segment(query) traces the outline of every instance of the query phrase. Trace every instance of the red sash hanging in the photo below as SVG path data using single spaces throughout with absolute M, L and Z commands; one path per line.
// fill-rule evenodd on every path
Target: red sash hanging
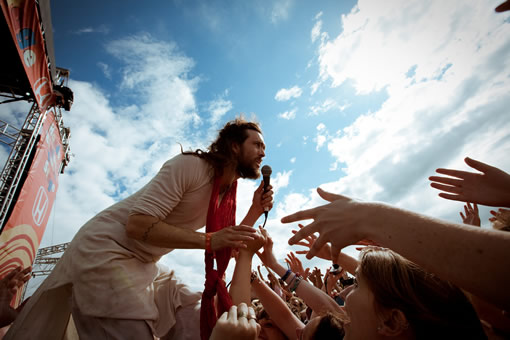
M 205 251 L 205 265 L 206 277 L 205 286 L 201 302 L 200 328 L 202 340 L 208 340 L 216 323 L 218 315 L 220 315 L 232 306 L 232 301 L 224 282 L 223 277 L 231 256 L 231 248 L 224 248 L 211 253 Z M 232 184 L 230 188 L 225 194 L 219 205 L 218 205 L 221 177 L 216 177 L 214 183 L 209 205 L 206 226 L 206 233 L 215 232 L 227 227 L 235 225 L 236 201 L 237 180 Z M 217 293 L 218 297 L 218 301 L 217 311 L 215 308 L 214 298 Z M 214 269 L 214 260 L 216 257 L 217 269 Z

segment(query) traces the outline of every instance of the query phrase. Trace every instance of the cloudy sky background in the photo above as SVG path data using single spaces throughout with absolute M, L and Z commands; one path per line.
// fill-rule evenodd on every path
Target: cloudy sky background
M 493 11 L 500 1 L 471 0 L 441 1 L 376 0 L 307 2 L 294 0 L 256 1 L 153 1 L 150 6 L 138 1 L 124 1 L 122 6 L 96 1 L 74 3 L 52 0 L 52 15 L 57 65 L 71 70 L 70 86 L 76 95 L 72 111 L 65 113 L 65 122 L 71 129 L 72 161 L 61 178 L 57 198 L 41 247 L 70 241 L 81 225 L 104 208 L 136 191 L 156 173 L 165 160 L 179 153 L 180 148 L 205 148 L 225 122 L 242 113 L 261 122 L 267 146 L 265 163 L 273 168 L 272 182 L 275 187 L 275 206 L 266 227 L 275 240 L 277 256 L 283 260 L 288 251 L 302 248 L 287 246 L 293 225 L 280 225 L 280 218 L 297 210 L 324 204 L 314 191 L 317 186 L 360 199 L 381 201 L 456 222 L 463 204 L 439 199 L 427 180 L 437 167 L 468 169 L 463 160 L 466 155 L 509 171 L 510 167 L 510 23 L 509 14 L 498 14 Z M 196 291 L 203 288 L 203 251 L 179 250 L 162 260 Z M 242 220 L 258 182 L 241 181 L 238 191 L 238 221 Z M 21 104 L 0 107 L 0 117 L 14 124 L 21 123 L 28 110 Z M 306 266 L 326 268 L 330 264 L 301 257 Z M 481 207 L 482 218 L 486 226 L 489 208 Z

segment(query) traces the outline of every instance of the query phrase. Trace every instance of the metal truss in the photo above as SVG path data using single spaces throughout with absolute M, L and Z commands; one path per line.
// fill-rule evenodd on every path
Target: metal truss
M 47 112 L 41 113 L 35 101 L 18 135 L 13 147 L 0 176 L 0 224 L 2 231 L 6 220 L 9 209 L 14 198 L 23 173 L 27 165 L 30 154 L 32 150 L 35 146 L 37 141 L 37 137 Z

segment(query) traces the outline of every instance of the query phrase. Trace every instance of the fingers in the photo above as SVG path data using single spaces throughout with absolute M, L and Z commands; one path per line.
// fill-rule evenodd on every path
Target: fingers
M 340 199 L 345 200 L 349 200 L 349 198 L 345 196 L 340 195 L 331 193 L 324 190 L 320 188 L 317 188 L 317 191 L 320 197 L 329 202 L 332 202 Z
M 457 201 L 465 201 L 465 197 L 462 195 L 455 195 L 451 194 L 439 193 L 438 196 L 442 198 Z
M 459 194 L 462 192 L 462 188 L 457 186 L 453 186 L 440 184 L 435 182 L 434 182 L 430 184 L 433 188 L 444 191 L 452 193 Z
M 435 170 L 437 171 L 435 172 L 445 175 L 462 179 L 464 179 L 473 175 L 473 173 L 465 171 L 449 169 L 439 168 Z M 445 177 L 433 176 L 431 177 L 443 178 Z
M 326 243 L 328 241 L 321 235 L 316 241 L 306 256 L 309 259 L 313 258 L 320 250 Z
M 467 165 L 483 173 L 485 173 L 493 167 L 489 165 L 479 161 L 466 157 L 464 160 Z
M 228 319 L 231 320 L 237 320 L 237 307 L 238 306 L 234 305 L 229 309 L 228 314 Z
M 430 181 L 437 182 L 444 184 L 450 185 L 452 186 L 456 186 L 460 187 L 464 181 L 465 180 L 459 179 L 446 177 L 434 176 L 430 176 L 429 179 Z
M 293 214 L 283 217 L 281 220 L 282 223 L 289 223 L 299 221 L 301 220 L 312 219 L 315 217 L 316 207 L 311 209 L 299 211 Z
M 315 232 L 318 227 L 317 223 L 313 222 L 312 223 L 305 227 L 301 229 L 293 236 L 288 240 L 289 245 L 292 245 L 296 243 L 306 237 L 309 236 Z M 315 241 L 313 247 L 317 246 L 316 245 L 317 241 Z

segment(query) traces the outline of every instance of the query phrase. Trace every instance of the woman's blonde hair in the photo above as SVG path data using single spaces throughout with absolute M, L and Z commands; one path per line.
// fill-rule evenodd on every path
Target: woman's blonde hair
M 358 273 L 373 293 L 376 312 L 381 312 L 395 308 L 403 312 L 416 339 L 486 339 L 481 323 L 473 307 L 468 299 L 459 288 L 433 274 L 427 272 L 421 267 L 388 249 L 368 247 L 361 252 Z

